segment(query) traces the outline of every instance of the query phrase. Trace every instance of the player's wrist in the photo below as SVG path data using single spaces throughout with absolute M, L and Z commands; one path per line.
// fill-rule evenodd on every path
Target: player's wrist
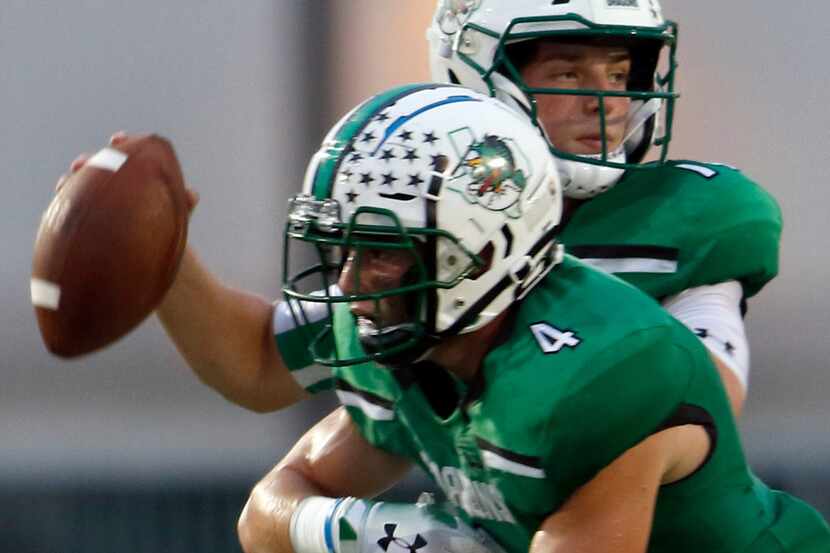
M 332 498 L 315 496 L 303 499 L 298 505 L 291 517 L 289 529 L 290 540 L 295 553 L 345 553 L 340 545 L 342 531 L 350 537 L 354 534 L 354 526 L 360 523 L 371 502 L 357 499 L 353 497 Z M 346 520 L 347 514 L 351 520 Z
M 291 517 L 289 529 L 289 534 L 292 547 L 295 553 L 334 553 L 329 550 L 327 541 L 326 528 L 330 523 L 331 516 L 337 505 L 337 499 L 317 496 L 313 496 L 304 499 L 299 503 Z
M 290 540 L 295 553 L 368 553 L 376 550 L 379 543 L 406 543 L 423 553 L 447 552 L 452 553 L 502 553 L 502 548 L 483 531 L 472 528 L 461 519 L 452 508 L 421 502 L 415 504 L 366 501 L 350 497 L 339 498 L 309 497 L 301 502 L 293 514 L 290 523 Z

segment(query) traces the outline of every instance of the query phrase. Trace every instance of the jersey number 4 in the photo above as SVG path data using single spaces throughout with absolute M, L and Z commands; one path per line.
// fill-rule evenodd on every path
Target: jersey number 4
M 574 348 L 578 346 L 581 342 L 574 332 L 569 330 L 563 331 L 558 329 L 547 323 L 536 323 L 529 326 L 540 348 L 546 354 L 554 354 L 559 352 L 565 347 Z

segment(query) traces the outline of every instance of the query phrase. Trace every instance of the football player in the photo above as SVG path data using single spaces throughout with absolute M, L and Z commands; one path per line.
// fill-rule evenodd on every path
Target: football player
M 742 318 L 746 298 L 756 293 L 777 273 L 777 251 L 781 222 L 776 202 L 738 171 L 725 166 L 665 161 L 675 96 L 673 89 L 676 25 L 663 20 L 657 0 L 578 0 L 558 1 L 454 0 L 440 3 L 429 35 L 435 76 L 490 93 L 530 118 L 547 137 L 558 162 L 565 192 L 564 227 L 559 240 L 587 262 L 622 277 L 654 297 L 704 341 L 719 369 L 736 413 L 744 401 L 749 356 Z M 290 335 L 296 325 L 285 302 L 275 302 L 225 284 L 207 269 L 188 246 L 176 278 L 157 313 L 175 345 L 199 378 L 231 401 L 254 411 L 274 411 L 292 404 L 330 383 L 330 369 L 319 365 L 288 372 L 284 356 L 296 354 L 277 350 L 274 335 Z M 663 147 L 658 162 L 642 162 L 652 142 Z M 77 171 L 89 157 L 83 154 L 72 163 L 69 171 Z M 117 145 L 126 135 L 118 132 L 111 140 Z M 190 190 L 192 207 L 199 198 Z M 656 70 L 663 58 L 664 72 Z
M 678 25 L 663 18 L 659 0 L 440 0 L 428 32 L 430 61 L 434 80 L 460 84 L 494 96 L 528 116 L 546 136 L 559 163 L 565 196 L 564 229 L 559 237 L 569 252 L 590 264 L 625 279 L 658 300 L 705 343 L 718 367 L 736 414 L 740 413 L 745 398 L 749 368 L 749 351 L 743 323 L 746 301 L 776 275 L 782 216 L 774 199 L 739 171 L 726 165 L 667 160 L 676 95 L 674 87 Z M 651 145 L 660 147 L 655 160 L 646 161 Z
M 798 500 L 768 488 L 749 472 L 718 372 L 698 338 L 640 290 L 563 254 L 558 238 L 562 202 L 559 174 L 544 138 L 522 115 L 484 94 L 454 86 L 427 84 L 390 89 L 361 104 L 332 129 L 309 165 L 303 191 L 290 202 L 285 245 L 285 322 L 277 339 L 282 357 L 297 374 L 314 363 L 331 368 L 319 377 L 297 377 L 311 390 L 333 385 L 343 406 L 314 427 L 255 488 L 238 523 L 241 541 L 247 553 L 360 553 L 397 551 L 414 553 L 557 552 L 822 552 L 830 550 L 830 529 L 814 510 Z M 414 464 L 428 473 L 454 506 L 385 503 L 366 500 L 396 482 Z

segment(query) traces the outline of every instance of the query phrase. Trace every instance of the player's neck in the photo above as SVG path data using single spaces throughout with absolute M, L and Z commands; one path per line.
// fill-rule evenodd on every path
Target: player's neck
M 464 382 L 471 382 L 481 368 L 483 359 L 493 347 L 498 339 L 509 312 L 505 311 L 485 326 L 473 332 L 454 336 L 445 340 L 430 353 L 429 360 L 438 364 Z

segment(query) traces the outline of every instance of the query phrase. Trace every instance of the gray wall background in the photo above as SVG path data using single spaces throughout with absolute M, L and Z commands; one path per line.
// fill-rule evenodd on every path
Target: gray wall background
M 0 118 L 3 128 L 0 151 L 4 196 L 0 229 L 0 368 L 0 483 L 135 479 L 182 479 L 202 477 L 251 477 L 262 472 L 291 444 L 302 424 L 291 413 L 270 417 L 249 413 L 226 402 L 194 379 L 154 318 L 108 350 L 67 363 L 52 357 L 44 350 L 27 296 L 32 246 L 40 215 L 50 201 L 55 180 L 79 152 L 96 152 L 114 131 L 157 132 L 173 140 L 187 180 L 203 196 L 190 224 L 190 239 L 208 265 L 225 280 L 273 298 L 279 293 L 281 235 L 284 198 L 297 191 L 311 143 L 320 140 L 313 103 L 318 95 L 305 82 L 316 74 L 305 30 L 314 2 L 251 0 L 239 5 L 214 0 L 191 2 L 104 0 L 53 2 L 5 0 L 0 7 Z
M 823 53 L 830 38 L 830 8 L 823 4 L 801 0 L 788 1 L 786 10 L 774 1 L 698 2 L 664 1 L 665 12 L 680 22 L 680 100 L 673 157 L 727 162 L 739 167 L 769 190 L 781 203 L 785 225 L 782 246 L 780 275 L 749 305 L 748 330 L 752 353 L 752 368 L 748 405 L 741 423 L 750 460 L 760 469 L 767 469 L 787 480 L 830 477 L 830 398 L 830 384 L 828 328 L 830 300 L 827 296 L 830 263 L 824 249 L 827 233 L 826 207 L 830 194 L 826 189 L 830 115 L 825 106 L 829 81 Z M 803 490 L 830 509 L 830 491 L 826 487 L 821 498 L 816 490 Z
M 30 482 L 148 480 L 235 477 L 253 479 L 270 467 L 314 416 L 315 406 L 262 417 L 228 404 L 194 379 L 153 319 L 106 351 L 72 362 L 57 361 L 43 350 L 28 297 L 31 250 L 40 215 L 50 199 L 54 182 L 77 153 L 99 149 L 113 130 L 154 131 L 168 136 L 176 146 L 187 179 L 203 196 L 191 224 L 191 241 L 209 265 L 227 281 L 274 298 L 278 294 L 281 220 L 285 197 L 297 189 L 307 155 L 339 111 L 337 80 L 325 79 L 326 67 L 347 62 L 338 51 L 326 55 L 327 2 L 249 0 L 234 6 L 217 0 L 193 2 L 75 0 L 71 2 L 5 0 L 0 7 L 0 163 L 3 196 L 0 238 L 0 486 Z M 756 467 L 830 509 L 830 499 L 811 483 L 830 477 L 828 322 L 830 264 L 826 253 L 827 151 L 830 114 L 827 109 L 826 46 L 830 37 L 830 8 L 821 3 L 791 0 L 785 9 L 771 0 L 700 1 L 664 0 L 665 11 L 680 22 L 680 91 L 673 156 L 737 164 L 780 200 L 786 221 L 780 276 L 750 306 L 748 322 L 753 355 L 750 397 L 742 426 L 749 457 Z M 390 10 L 390 22 L 424 28 L 430 8 L 422 20 L 391 17 L 405 3 L 362 0 L 351 4 L 376 16 L 363 22 L 384 21 L 376 12 Z M 356 51 L 377 51 L 367 33 L 352 33 Z M 425 66 L 412 68 L 412 81 L 426 78 Z

